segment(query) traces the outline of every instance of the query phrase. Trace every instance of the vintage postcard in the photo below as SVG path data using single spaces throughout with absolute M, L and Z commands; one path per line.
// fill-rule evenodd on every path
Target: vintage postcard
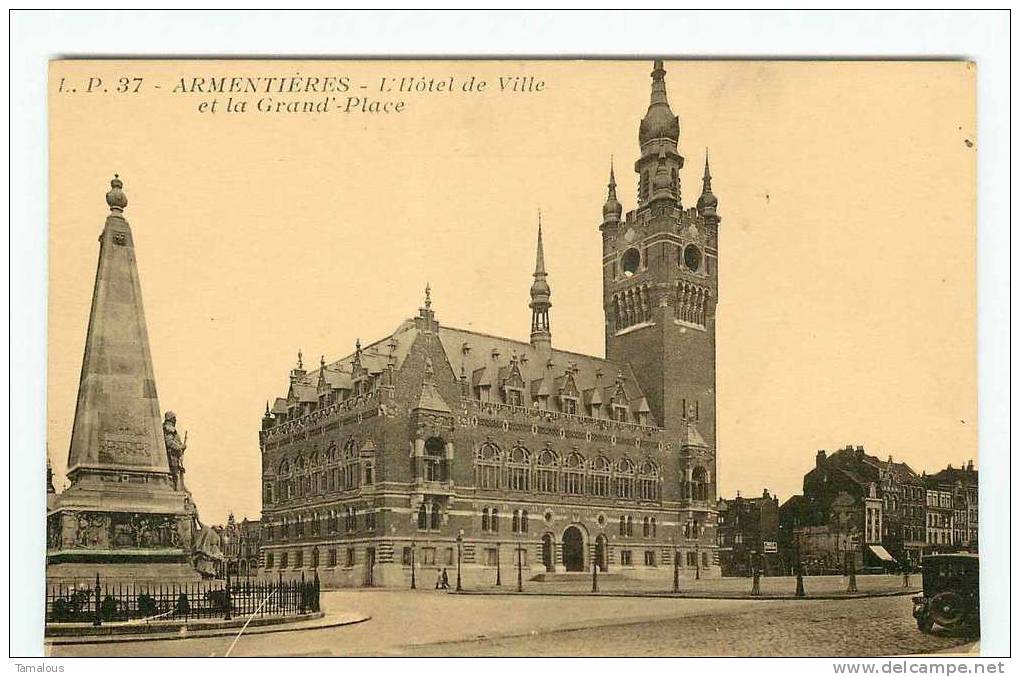
M 976 74 L 971 61 L 694 61 L 654 56 L 623 60 L 52 60 L 49 69 L 49 280 L 45 651 L 51 656 L 883 656 L 978 652 L 980 632 L 976 337 Z

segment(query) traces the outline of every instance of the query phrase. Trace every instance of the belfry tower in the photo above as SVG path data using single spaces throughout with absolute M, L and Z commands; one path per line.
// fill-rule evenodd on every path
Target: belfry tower
M 640 156 L 633 167 L 638 176 L 637 207 L 625 215 L 617 197 L 615 171 L 611 168 L 601 227 L 603 239 L 603 286 L 607 359 L 631 365 L 659 426 L 686 434 L 693 424 L 709 449 L 715 449 L 715 311 L 718 295 L 718 201 L 712 193 L 707 154 L 702 194 L 695 207 L 685 207 L 681 189 L 684 160 L 679 147 L 681 126 L 668 101 L 663 63 L 654 61 L 649 106 L 638 130 Z
M 47 518 L 47 576 L 50 580 L 92 576 L 146 578 L 147 572 L 164 579 L 198 578 L 190 563 L 194 508 L 188 493 L 175 483 L 168 459 L 143 308 L 132 231 L 123 213 L 127 203 L 122 181 L 115 175 L 105 199 L 110 211 L 100 238 L 100 250 L 68 458 L 69 488 L 57 496 Z

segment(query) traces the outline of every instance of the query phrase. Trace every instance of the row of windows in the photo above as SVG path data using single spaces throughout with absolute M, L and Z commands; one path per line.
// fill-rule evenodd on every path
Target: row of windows
M 306 468 L 321 467 L 354 461 L 358 459 L 357 442 L 353 437 L 344 443 L 342 452 L 338 452 L 338 444 L 332 441 L 324 452 L 317 454 L 314 451 L 308 454 L 307 461 L 304 455 L 299 454 L 291 460 L 286 458 L 281 461 L 278 467 L 279 476 L 286 476 L 293 473 L 302 473 Z
M 657 521 L 655 517 L 644 517 L 642 523 L 642 537 L 657 537 Z M 619 519 L 619 536 L 634 536 L 633 519 L 631 516 L 623 516 L 621 515 Z
M 699 557 L 697 552 L 691 551 L 687 551 L 684 558 L 679 551 L 675 555 L 677 559 L 676 566 L 684 567 L 685 560 L 687 567 L 697 568 L 699 565 Z M 653 550 L 644 550 L 644 562 L 645 566 L 658 566 L 659 562 L 659 554 Z M 633 566 L 633 551 L 623 548 L 620 552 L 620 564 L 623 566 Z M 706 567 L 710 566 L 710 557 L 709 552 L 705 551 L 700 553 L 700 566 Z M 668 555 L 662 558 L 663 564 L 674 564 Z
M 483 508 L 481 516 L 481 528 L 482 532 L 498 533 L 500 525 L 500 513 L 498 508 Z M 527 510 L 514 510 L 512 514 L 511 529 L 512 533 L 517 534 L 527 533 L 529 525 L 529 516 Z
M 638 286 L 615 295 L 612 301 L 612 312 L 616 329 L 620 329 L 644 322 L 651 321 L 651 312 L 652 302 L 649 296 L 649 288 L 645 286 Z
M 485 443 L 477 450 L 475 462 L 475 485 L 482 489 L 504 489 L 573 495 L 586 495 L 656 501 L 660 499 L 661 487 L 659 466 L 647 459 L 638 467 L 626 456 L 613 464 L 605 457 L 599 456 L 589 462 L 580 453 L 572 452 L 561 461 L 557 453 L 550 449 L 540 451 L 533 465 L 531 452 L 520 446 L 513 447 L 506 456 L 494 443 Z
M 363 478 L 363 484 L 367 486 L 374 484 L 374 467 L 371 462 L 365 463 L 363 472 L 360 471 L 361 464 L 356 459 L 339 467 L 320 471 L 298 474 L 292 477 L 282 478 L 275 482 L 265 483 L 264 501 L 270 504 L 280 500 L 288 500 L 305 496 L 322 495 L 335 491 L 348 491 L 359 487 L 359 476 Z
M 283 516 L 277 525 L 267 523 L 264 527 L 266 542 L 272 542 L 274 538 L 285 539 L 308 535 L 312 536 L 339 533 L 341 520 L 343 520 L 343 531 L 354 532 L 358 530 L 358 508 L 354 506 L 348 506 L 342 510 L 330 510 L 325 512 L 294 516 Z M 365 531 L 374 532 L 376 528 L 376 514 L 374 510 L 368 510 L 364 515 L 363 527 Z
M 283 551 L 277 559 L 276 553 L 271 552 L 266 555 L 265 565 L 267 569 L 278 568 L 283 569 L 288 567 L 299 568 L 304 567 L 304 551 L 296 550 L 292 559 L 289 552 Z M 344 561 L 343 566 L 350 567 L 355 564 L 355 548 L 346 548 L 344 552 Z M 338 551 L 334 547 L 327 551 L 326 566 L 335 567 L 338 563 Z M 317 569 L 320 565 L 320 556 L 318 548 L 312 548 L 310 566 Z

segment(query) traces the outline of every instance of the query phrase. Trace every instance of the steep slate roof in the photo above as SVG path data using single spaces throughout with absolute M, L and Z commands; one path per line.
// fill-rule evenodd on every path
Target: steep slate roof
M 515 354 L 518 358 L 522 375 L 533 398 L 540 394 L 558 395 L 558 389 L 565 379 L 565 371 L 573 365 L 573 380 L 581 394 L 596 388 L 603 389 L 602 402 L 608 402 L 614 390 L 617 375 L 622 373 L 624 388 L 631 402 L 636 405 L 643 398 L 643 394 L 629 366 L 616 364 L 606 359 L 553 348 L 547 354 L 537 350 L 528 342 L 466 330 L 440 326 L 439 339 L 456 374 L 461 373 L 461 366 L 471 377 L 472 385 L 485 384 L 491 376 L 493 387 L 499 386 L 499 368 L 507 366 Z M 492 358 L 493 350 L 497 350 L 499 354 L 497 361 Z M 466 343 L 470 350 L 465 354 L 463 350 Z M 546 366 L 550 359 L 553 365 Z
M 649 425 L 654 425 L 648 404 L 629 365 L 620 365 L 603 358 L 557 349 L 540 352 L 528 342 L 440 325 L 438 334 L 441 344 L 456 375 L 467 374 L 472 386 L 489 385 L 494 389 L 500 387 L 512 359 L 516 356 L 529 398 L 528 405 L 541 394 L 556 398 L 565 381 L 567 368 L 573 370 L 572 377 L 584 404 L 608 404 L 617 390 L 617 378 L 621 376 L 624 391 L 628 399 L 625 403 L 631 411 L 648 414 Z M 369 373 L 376 374 L 384 370 L 390 355 L 390 342 L 396 343 L 393 352 L 396 370 L 403 364 L 419 332 L 413 318 L 403 321 L 394 333 L 361 348 L 360 363 Z M 325 379 L 334 388 L 353 388 L 351 376 L 355 353 L 325 365 Z M 316 402 L 320 369 L 315 369 L 293 384 L 294 393 L 300 401 Z M 705 444 L 696 430 L 691 430 L 692 444 Z M 429 402 L 430 408 L 439 408 L 439 402 Z M 277 413 L 278 400 L 272 411 Z M 471 349 L 464 353 L 465 344 Z M 499 355 L 493 359 L 493 351 Z

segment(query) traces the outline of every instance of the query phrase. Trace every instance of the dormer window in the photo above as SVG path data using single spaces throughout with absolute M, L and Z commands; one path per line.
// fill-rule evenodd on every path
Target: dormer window
M 506 390 L 506 403 L 515 406 L 523 406 L 523 397 L 522 390 L 517 388 L 508 388 Z
M 627 422 L 627 408 L 626 406 L 614 404 L 612 406 L 612 410 L 613 420 L 619 422 Z
M 572 397 L 565 396 L 561 398 L 563 410 L 563 413 L 570 414 L 577 414 L 577 399 Z

